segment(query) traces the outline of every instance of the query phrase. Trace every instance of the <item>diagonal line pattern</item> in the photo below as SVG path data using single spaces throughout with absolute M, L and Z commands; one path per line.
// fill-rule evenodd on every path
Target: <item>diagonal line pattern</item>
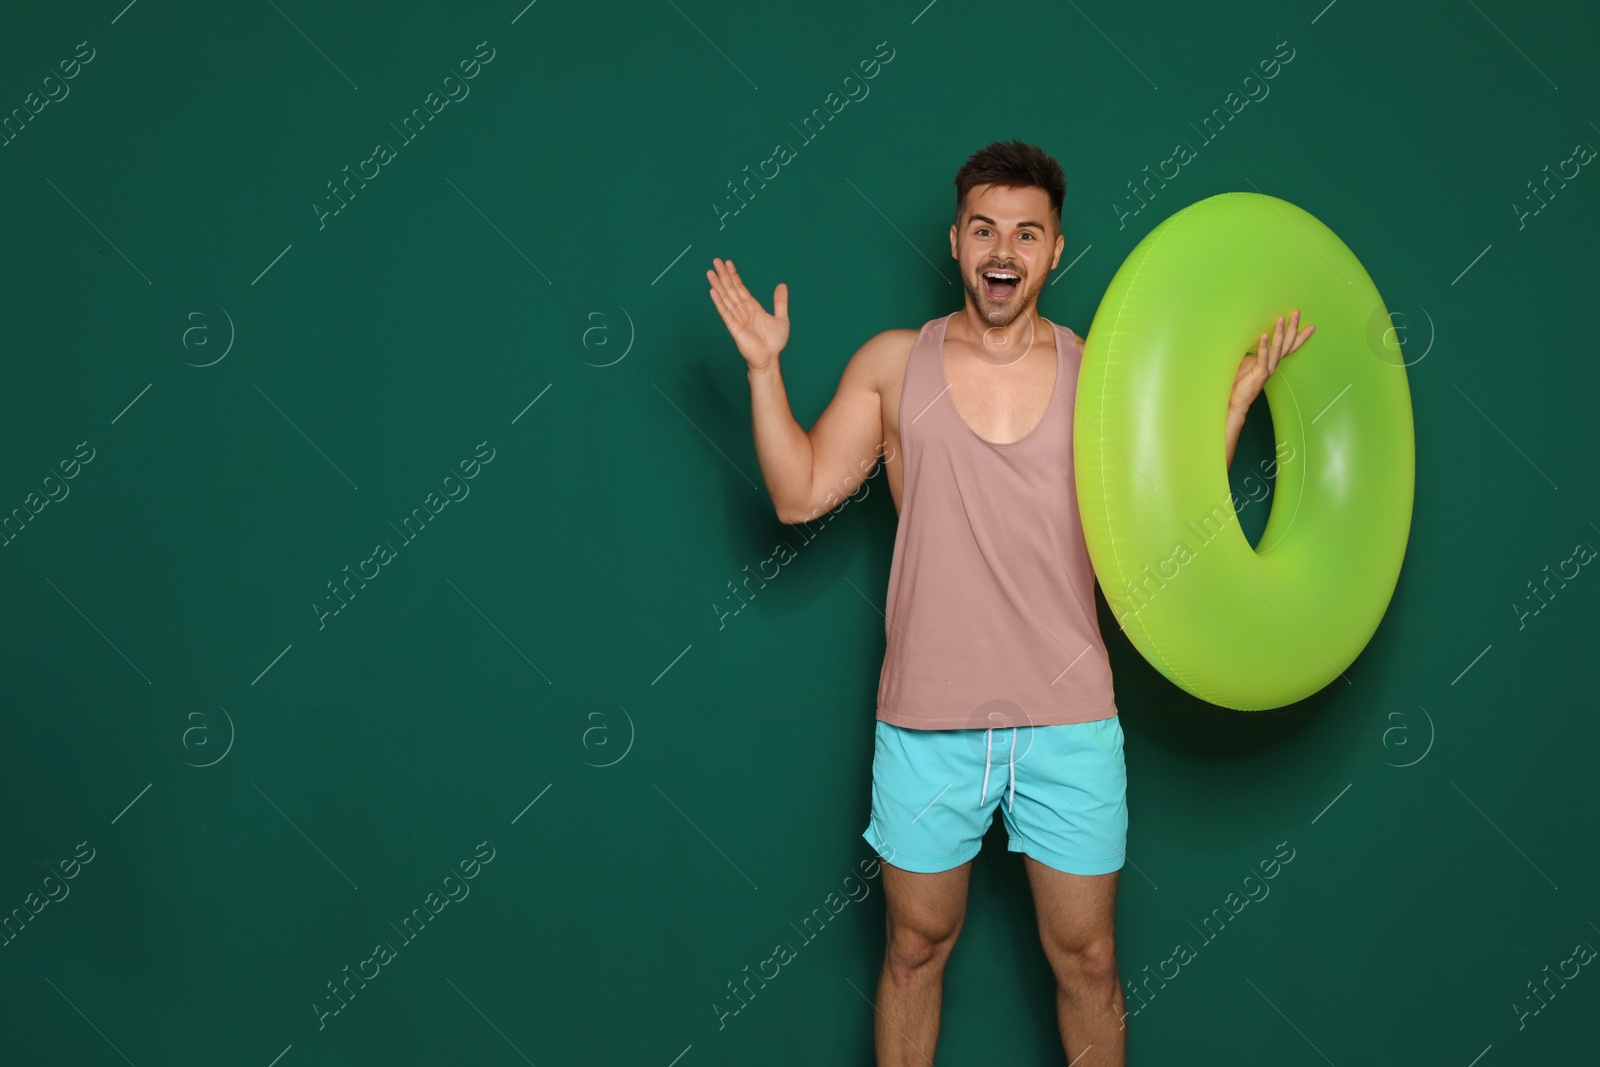
M 121 249 L 112 242 L 97 225 L 93 223 L 84 212 L 59 189 L 49 178 L 44 179 L 57 191 L 59 195 L 83 217 L 96 231 L 115 251 L 139 273 L 144 277 L 148 284 L 154 284 L 147 276 L 123 253 Z
M 250 783 L 279 813 L 329 863 L 345 880 L 351 884 L 353 889 L 360 889 L 304 832 L 288 817 L 286 813 L 261 790 L 254 782 Z
M 758 886 L 742 871 L 712 839 L 701 830 L 685 812 L 652 781 L 652 786 L 673 806 L 696 831 L 712 845 L 735 870 L 751 884 L 754 889 L 759 890 Z
M 283 12 L 273 0 L 267 1 L 316 51 L 338 72 L 351 84 L 353 89 L 360 89 L 302 30 Z
M 1472 0 L 1467 0 L 1501 36 L 1539 73 L 1551 84 L 1553 89 L 1559 91 L 1559 87 L 1523 52 L 1521 48 L 1504 33 Z
M 252 386 L 260 393 L 297 432 L 318 451 L 321 456 L 359 492 L 359 487 L 336 465 L 316 443 L 312 440 L 262 390 L 252 382 Z
M 452 585 L 461 596 L 506 642 L 510 646 L 544 678 L 548 684 L 553 684 L 540 668 L 517 646 L 504 633 L 455 583 L 447 578 L 447 582 Z
M 760 89 L 722 50 L 719 46 L 706 35 L 672 0 L 667 0 L 683 18 L 721 55 L 745 80 L 751 84 L 753 89 Z
M 759 492 L 760 490 L 737 465 L 716 444 L 690 417 L 657 386 L 652 382 L 652 386 L 684 417 L 687 422 L 701 434 L 736 471 L 755 489 Z
M 879 215 L 913 248 L 946 283 L 950 285 L 950 279 L 911 241 L 875 203 L 847 177 L 846 180 Z
M 947 676 L 938 668 L 937 664 L 924 654 L 921 651 L 910 639 L 897 625 L 894 629 L 903 638 L 929 662 L 929 664 L 945 678 L 947 684 L 953 684 Z M 876 604 L 847 577 L 846 576 L 846 581 L 876 610 L 877 610 L 880 615 L 885 618 L 886 623 L 888 622 L 887 618 L 882 609 L 879 609 Z
M 1538 868 L 1522 849 L 1518 846 L 1483 811 L 1478 805 L 1474 802 L 1452 781 L 1452 785 L 1489 823 L 1512 847 L 1518 851 L 1523 857 L 1545 880 L 1551 884 L 1553 888 L 1558 890 L 1559 888 L 1555 883 L 1546 876 L 1542 870 Z
M 533 1067 L 533 1063 L 504 1033 L 470 998 L 456 986 L 447 976 L 445 979 L 460 996 L 496 1031 L 509 1046 L 513 1048 L 522 1059 Z
M 1137 71 L 1151 84 L 1153 89 L 1158 91 L 1158 86 L 1127 56 L 1125 52 L 1110 39 L 1072 0 L 1067 0 L 1074 8 L 1114 49 Z
M 153 683 L 124 653 L 105 635 L 93 621 L 89 619 L 87 615 L 83 613 L 81 609 L 73 602 L 53 583 L 47 576 L 45 580 L 46 580 L 65 601 L 77 611 L 80 616 L 84 618 L 86 622 L 100 634 L 107 642 L 115 650 L 134 668 L 136 672 L 140 673 L 142 678 L 143 676 L 149 685 Z
M 1456 384 L 1452 382 L 1452 386 L 1456 388 L 1457 390 L 1492 427 L 1516 449 L 1523 458 L 1551 484 L 1553 489 L 1559 488 L 1520 448 L 1495 423 L 1468 396 Z
M 1325 1055 L 1305 1034 L 1297 1025 L 1292 1022 L 1285 1013 L 1263 993 L 1247 976 L 1246 980 L 1258 994 L 1272 1006 L 1276 1012 L 1288 1022 L 1313 1049 L 1317 1051 L 1320 1056 L 1332 1066 L 1334 1062 Z
M 132 1066 L 133 1063 L 100 1029 L 97 1025 L 93 1023 L 83 1011 L 54 984 L 47 976 L 45 980 L 69 1003 L 110 1046 L 126 1061 Z

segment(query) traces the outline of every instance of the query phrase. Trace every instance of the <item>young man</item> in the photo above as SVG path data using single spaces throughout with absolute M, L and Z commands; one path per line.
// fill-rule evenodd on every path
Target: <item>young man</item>
M 771 315 L 747 291 L 731 262 L 714 259 L 710 295 L 747 365 L 758 463 L 781 521 L 805 522 L 841 503 L 882 460 L 899 519 L 887 594 L 887 646 L 878 693 L 870 823 L 863 835 L 880 855 L 887 910 L 887 950 L 878 985 L 875 1041 L 879 1065 L 931 1064 L 938 1036 L 943 972 L 964 920 L 970 865 L 999 806 L 1013 851 L 1022 852 L 1035 900 L 1041 941 L 1057 981 L 1058 1020 L 1066 1056 L 1077 1067 L 1124 1064 L 1126 1011 L 1115 959 L 1114 907 L 1128 824 L 1123 741 L 1073 481 L 1072 422 L 1082 339 L 1039 315 L 1035 301 L 1065 248 L 1059 225 L 1066 184 L 1060 164 L 1036 147 L 1016 141 L 991 144 L 969 158 L 956 175 L 957 215 L 949 237 L 967 295 L 963 309 L 913 329 L 890 329 L 871 338 L 847 363 L 835 396 L 808 433 L 790 412 L 777 360 L 789 333 L 786 285 L 778 284 Z M 1230 398 L 1225 449 L 1230 462 L 1245 413 L 1280 360 L 1308 339 L 1294 311 L 1285 337 L 1282 316 L 1242 363 Z

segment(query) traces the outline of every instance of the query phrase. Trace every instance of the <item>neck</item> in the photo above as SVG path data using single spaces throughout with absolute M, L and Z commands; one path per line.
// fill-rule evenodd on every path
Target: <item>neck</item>
M 946 336 L 953 340 L 966 342 L 974 354 L 985 360 L 1002 363 L 1018 358 L 1017 354 L 1036 347 L 1053 352 L 1055 342 L 1052 325 L 1038 313 L 1037 305 L 1033 304 L 1005 327 L 992 326 L 969 300 L 962 310 L 953 314 L 946 330 Z

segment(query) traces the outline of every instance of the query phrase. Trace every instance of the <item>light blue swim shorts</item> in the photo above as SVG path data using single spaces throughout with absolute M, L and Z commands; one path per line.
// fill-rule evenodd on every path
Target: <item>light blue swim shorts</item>
M 870 823 L 862 835 L 885 862 L 912 872 L 934 873 L 952 869 L 974 858 L 999 806 L 1009 836 L 1008 850 L 1027 854 L 1057 871 L 1093 876 L 1119 870 L 1124 863 L 1128 818 L 1121 718 L 1114 716 L 1082 723 L 995 729 L 908 729 L 877 720 Z

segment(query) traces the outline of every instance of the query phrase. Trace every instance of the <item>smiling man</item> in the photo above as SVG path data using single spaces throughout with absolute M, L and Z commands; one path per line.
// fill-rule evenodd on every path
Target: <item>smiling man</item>
M 848 361 L 835 396 L 808 433 L 791 414 L 777 361 L 789 335 L 786 285 L 777 285 L 771 315 L 750 295 L 731 262 L 713 260 L 710 296 L 747 364 L 756 448 L 765 483 L 781 521 L 802 523 L 836 506 L 872 472 L 880 455 L 899 516 L 887 592 L 886 647 L 877 700 L 870 822 L 862 835 L 880 855 L 887 906 L 887 948 L 877 988 L 875 1043 L 881 1065 L 932 1063 L 938 1035 L 944 970 L 964 920 L 971 864 L 998 807 L 1013 851 L 1022 853 L 1035 901 L 1041 942 L 1056 979 L 1058 1019 L 1064 1050 L 1075 1067 L 1125 1063 L 1125 1005 L 1115 959 L 1114 907 L 1128 824 L 1123 740 L 1073 480 L 1072 429 L 1083 339 L 1039 315 L 1036 300 L 1065 248 L 1060 223 L 1066 183 L 1060 165 L 1036 146 L 996 141 L 967 159 L 956 175 L 956 219 L 949 236 L 966 295 L 963 308 L 916 328 L 876 334 Z M 1307 340 L 1296 311 L 1244 357 L 1230 397 L 1224 455 L 1230 461 L 1247 410 L 1280 360 Z

